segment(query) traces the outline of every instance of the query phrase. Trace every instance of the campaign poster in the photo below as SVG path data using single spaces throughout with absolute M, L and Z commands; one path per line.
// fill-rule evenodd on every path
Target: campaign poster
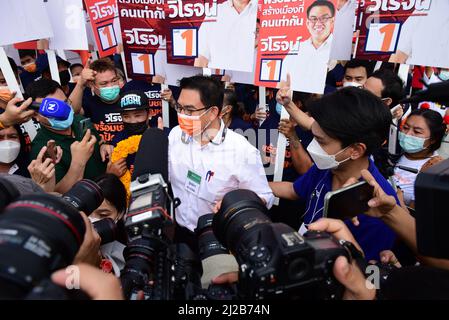
M 333 39 L 330 56 L 330 60 L 350 60 L 352 52 L 353 38 L 356 20 L 356 12 L 358 5 L 357 0 L 338 0 L 336 4 L 335 20 L 333 34 L 334 39 Z
M 259 17 L 260 25 L 255 74 L 255 84 L 260 86 L 273 87 L 279 87 L 281 81 L 287 81 L 287 75 L 290 75 L 290 89 L 297 91 L 316 93 L 323 93 L 324 89 L 328 62 L 332 45 L 337 0 L 315 2 L 315 0 L 260 0 L 260 6 Z
M 118 15 L 117 0 L 84 0 L 87 11 L 88 12 L 91 24 L 98 50 L 100 58 L 111 55 L 116 53 L 116 49 L 120 41 L 120 29 L 118 21 Z
M 165 6 L 167 25 L 166 33 L 167 41 L 167 62 L 171 63 L 198 67 L 253 72 L 255 48 L 255 34 L 258 4 L 256 0 L 206 0 L 202 1 L 194 0 L 167 0 Z
M 445 31 L 449 30 L 449 1 L 433 0 L 372 0 L 359 2 L 359 7 L 356 27 L 359 33 L 356 54 L 356 58 L 384 61 L 414 65 L 424 65 L 436 67 L 449 67 L 449 33 Z

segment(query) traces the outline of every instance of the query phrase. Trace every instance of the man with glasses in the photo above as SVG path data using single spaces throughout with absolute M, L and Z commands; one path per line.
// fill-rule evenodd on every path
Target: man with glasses
M 287 79 L 287 74 L 290 74 L 291 78 L 292 89 L 298 91 L 317 93 L 322 93 L 324 89 L 327 68 L 333 36 L 332 32 L 334 25 L 335 8 L 332 2 L 325 0 L 317 0 L 310 5 L 307 10 L 307 18 L 306 25 L 311 37 L 300 44 L 298 52 L 287 55 L 283 60 L 281 77 L 282 81 Z
M 180 198 L 181 204 L 176 210 L 176 218 L 175 241 L 187 243 L 193 250 L 197 252 L 197 241 L 193 231 L 197 225 L 198 218 L 203 215 L 214 211 L 226 193 L 236 189 L 249 189 L 258 194 L 269 209 L 274 199 L 266 178 L 259 151 L 248 142 L 244 136 L 227 129 L 220 117 L 223 101 L 223 88 L 220 82 L 210 77 L 200 76 L 194 76 L 189 78 L 180 79 L 181 92 L 176 107 L 179 125 L 172 129 L 169 136 L 169 179 L 172 185 L 174 196 Z

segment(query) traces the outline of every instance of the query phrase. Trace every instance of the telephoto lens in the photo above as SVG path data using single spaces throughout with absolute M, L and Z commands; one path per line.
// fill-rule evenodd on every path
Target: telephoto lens
M 114 241 L 117 240 L 118 236 L 118 229 L 116 224 L 113 219 L 109 218 L 105 218 L 100 220 L 99 220 L 92 223 L 93 226 L 99 235 L 101 239 L 101 245 L 103 245 Z
M 215 214 L 206 214 L 200 217 L 199 218 L 195 232 L 197 236 L 198 240 L 199 252 L 200 259 L 203 260 L 211 256 L 222 254 L 228 254 L 229 252 L 217 239 L 213 231 L 212 226 L 212 222 Z
M 104 195 L 100 187 L 96 183 L 92 181 L 87 179 L 83 179 L 74 184 L 72 188 L 68 192 L 63 195 L 63 198 L 80 211 L 84 212 L 86 215 L 90 215 L 94 211 L 101 205 L 104 199 Z
M 85 224 L 83 218 L 75 208 L 60 198 L 49 194 L 22 196 L 8 206 L 0 217 L 0 299 L 21 299 L 29 293 L 31 289 L 44 279 L 50 277 L 51 273 L 72 263 L 83 241 L 85 232 Z

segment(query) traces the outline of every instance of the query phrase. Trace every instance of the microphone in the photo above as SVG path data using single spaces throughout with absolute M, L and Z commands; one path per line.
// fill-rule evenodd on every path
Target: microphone
M 417 103 L 425 101 L 429 101 L 439 103 L 439 104 L 449 106 L 449 80 L 445 81 L 428 85 L 426 89 L 419 91 L 414 95 L 408 98 L 401 100 L 400 103 Z
M 141 139 L 138 151 L 136 154 L 132 179 L 133 181 L 143 174 L 161 174 L 164 180 L 168 182 L 168 138 L 162 130 L 155 128 L 148 128 L 144 133 Z

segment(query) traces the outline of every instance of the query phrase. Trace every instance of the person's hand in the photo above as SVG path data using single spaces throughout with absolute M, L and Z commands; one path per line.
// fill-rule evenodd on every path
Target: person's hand
M 368 205 L 370 209 L 364 213 L 372 217 L 381 218 L 386 215 L 396 207 L 396 201 L 394 197 L 387 195 L 379 185 L 371 174 L 368 170 L 362 170 L 361 172 L 362 176 L 367 183 L 374 187 L 373 198 L 368 201 Z
M 404 113 L 402 106 L 401 108 L 397 108 L 392 114 L 393 119 L 395 119 L 400 120 L 402 117 Z
M 267 115 L 265 108 L 261 108 L 257 107 L 255 111 L 251 116 L 252 121 L 253 120 L 257 120 L 261 121 L 266 119 Z
M 172 92 L 170 89 L 165 89 L 161 91 L 161 99 L 170 103 L 172 103 L 174 100 Z
M 390 264 L 398 268 L 400 268 L 402 267 L 400 263 L 394 253 L 390 250 L 385 250 L 381 252 L 380 252 L 379 256 L 380 254 L 381 263 L 386 264 Z
M 91 134 L 91 130 L 89 128 L 81 141 L 74 141 L 70 147 L 72 158 L 72 162 L 79 164 L 85 165 L 87 163 L 94 151 L 95 144 L 97 140 L 95 136 Z
M 81 263 L 86 263 L 91 265 L 95 267 L 99 267 L 101 260 L 101 256 L 100 249 L 101 239 L 90 221 L 84 213 L 80 212 L 82 216 L 85 223 L 86 231 L 84 237 L 83 243 L 81 245 L 79 250 L 74 259 L 74 264 Z
M 83 86 L 85 86 L 90 82 L 91 82 L 95 81 L 95 77 L 97 73 L 97 72 L 89 68 L 92 61 L 91 58 L 89 58 L 86 64 L 81 73 L 78 81 L 77 84 L 79 84 Z
M 279 123 L 279 125 L 278 130 L 288 138 L 290 139 L 296 136 L 296 133 L 295 128 L 296 124 L 295 122 L 288 119 L 281 119 Z
M 105 143 L 100 146 L 100 153 L 102 161 L 104 162 L 111 158 L 114 148 L 114 146 Z
M 116 175 L 117 177 L 121 177 L 122 176 L 126 173 L 127 167 L 126 158 L 123 158 L 113 163 L 110 161 L 108 162 L 107 167 L 106 173 L 110 173 Z
M 31 162 L 27 169 L 30 173 L 32 180 L 41 187 L 44 191 L 49 192 L 53 192 L 55 188 L 56 183 L 55 172 L 55 165 L 50 157 L 44 160 L 43 158 L 47 149 L 45 145 L 40 151 L 36 159 Z
M 122 289 L 119 279 L 112 274 L 106 273 L 99 269 L 83 263 L 81 263 L 70 267 L 76 267 L 79 277 L 79 288 L 94 300 L 124 300 Z M 66 284 L 70 277 L 72 277 L 71 272 L 67 272 L 66 270 L 74 270 L 71 268 L 69 269 L 65 268 L 57 271 L 52 274 L 51 278 L 54 283 L 62 287 L 66 287 Z
M 30 120 L 35 114 L 35 110 L 28 110 L 28 108 L 32 102 L 32 98 L 28 98 L 27 100 L 23 101 L 23 99 L 17 98 L 13 98 L 8 102 L 4 111 L 0 116 L 0 122 L 6 127 L 12 126 L 17 124 L 21 124 Z M 15 104 L 22 102 L 20 106 L 18 106 Z M 12 93 L 15 95 L 15 92 Z
M 157 122 L 157 128 L 161 130 L 164 130 L 164 126 L 163 119 L 162 117 L 158 117 Z
M 215 284 L 232 284 L 238 282 L 238 277 L 239 273 L 237 272 L 228 272 L 230 273 L 225 273 L 218 276 L 212 279 L 212 283 Z
M 333 268 L 333 273 L 336 279 L 345 287 L 345 291 L 343 295 L 343 300 L 373 300 L 376 294 L 376 290 L 372 283 L 365 279 L 365 277 L 354 260 L 350 264 L 345 256 L 341 256 L 336 259 Z M 343 221 L 334 219 L 323 218 L 307 226 L 309 230 L 320 231 L 331 233 L 336 238 L 339 240 L 344 240 L 352 243 L 358 250 L 362 252 L 361 248 Z
M 287 108 L 291 101 L 292 93 L 290 86 L 291 84 L 290 75 L 288 72 L 286 81 L 281 81 L 279 85 L 279 89 L 276 95 L 276 101 L 281 104 L 285 107 Z

